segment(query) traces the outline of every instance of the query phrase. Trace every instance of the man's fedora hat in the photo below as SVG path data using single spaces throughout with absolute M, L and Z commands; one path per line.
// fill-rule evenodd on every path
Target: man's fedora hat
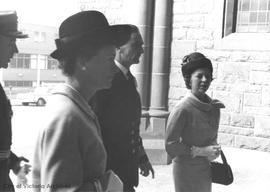
M 71 16 L 64 20 L 60 26 L 59 31 L 59 39 L 56 39 L 55 41 L 57 49 L 51 53 L 51 57 L 57 59 L 62 58 L 62 56 L 70 53 L 74 53 L 79 48 L 85 45 L 90 44 L 95 45 L 106 44 L 106 43 L 115 45 L 120 46 L 127 42 L 129 40 L 131 31 L 131 25 L 109 25 L 109 24 L 105 16 L 101 12 L 90 10 L 92 11 L 83 11 L 75 14 Z
M 29 36 L 26 34 L 21 33 L 23 32 L 18 31 L 18 23 L 17 19 L 18 19 L 16 11 L 0 11 L 0 35 L 17 38 L 26 38 Z

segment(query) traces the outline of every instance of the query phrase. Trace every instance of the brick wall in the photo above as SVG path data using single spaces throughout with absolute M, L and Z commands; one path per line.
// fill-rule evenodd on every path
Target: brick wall
M 214 80 L 208 92 L 210 96 L 219 99 L 225 103 L 226 107 L 222 112 L 220 125 L 219 142 L 224 145 L 242 148 L 255 149 L 265 151 L 270 151 L 270 50 L 250 50 L 248 46 L 247 49 L 237 49 L 233 46 L 224 48 L 217 46 L 217 41 L 222 41 L 221 35 L 220 35 L 222 15 L 216 14 L 218 9 L 222 6 L 223 0 L 203 0 L 199 1 L 193 0 L 174 0 L 173 32 L 172 51 L 170 81 L 169 102 L 170 110 L 187 92 L 180 70 L 181 58 L 188 53 L 195 51 L 201 52 L 211 59 L 214 67 Z M 225 37 L 223 41 L 227 41 Z

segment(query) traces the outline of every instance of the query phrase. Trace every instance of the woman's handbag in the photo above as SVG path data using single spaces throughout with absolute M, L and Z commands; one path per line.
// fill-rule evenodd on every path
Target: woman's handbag
M 228 185 L 232 183 L 234 178 L 233 179 L 233 174 L 232 170 L 230 166 L 227 162 L 226 158 L 222 150 L 221 151 L 221 156 L 223 163 L 215 162 L 217 161 L 210 162 L 211 166 L 212 178 L 212 182 L 215 183 L 226 185 Z

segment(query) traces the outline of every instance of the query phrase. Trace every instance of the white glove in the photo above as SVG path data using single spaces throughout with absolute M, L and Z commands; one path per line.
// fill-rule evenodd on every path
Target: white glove
M 207 157 L 208 160 L 210 160 L 214 158 L 214 159 L 218 157 L 220 153 L 221 147 L 220 145 L 210 145 L 212 146 L 201 147 L 197 147 L 195 146 L 191 147 L 191 154 L 192 158 L 197 157 L 195 156 L 200 156 Z

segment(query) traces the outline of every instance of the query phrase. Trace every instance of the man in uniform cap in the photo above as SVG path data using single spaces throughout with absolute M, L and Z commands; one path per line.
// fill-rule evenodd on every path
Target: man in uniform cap
M 11 131 L 11 123 L 12 111 L 9 99 L 7 97 L 1 84 L 0 85 L 0 191 L 14 191 L 13 185 L 9 177 L 9 172 L 11 168 L 15 174 L 22 172 L 26 175 L 30 170 L 30 165 L 20 166 L 21 161 L 29 162 L 23 157 L 18 157 L 13 153 L 10 150 L 12 142 L 11 139 L 12 136 Z M 25 38 L 28 36 L 17 30 L 17 15 L 15 11 L 0 11 L 0 68 L 7 68 L 11 58 L 13 57 L 14 53 L 19 53 L 16 45 L 16 38 Z

